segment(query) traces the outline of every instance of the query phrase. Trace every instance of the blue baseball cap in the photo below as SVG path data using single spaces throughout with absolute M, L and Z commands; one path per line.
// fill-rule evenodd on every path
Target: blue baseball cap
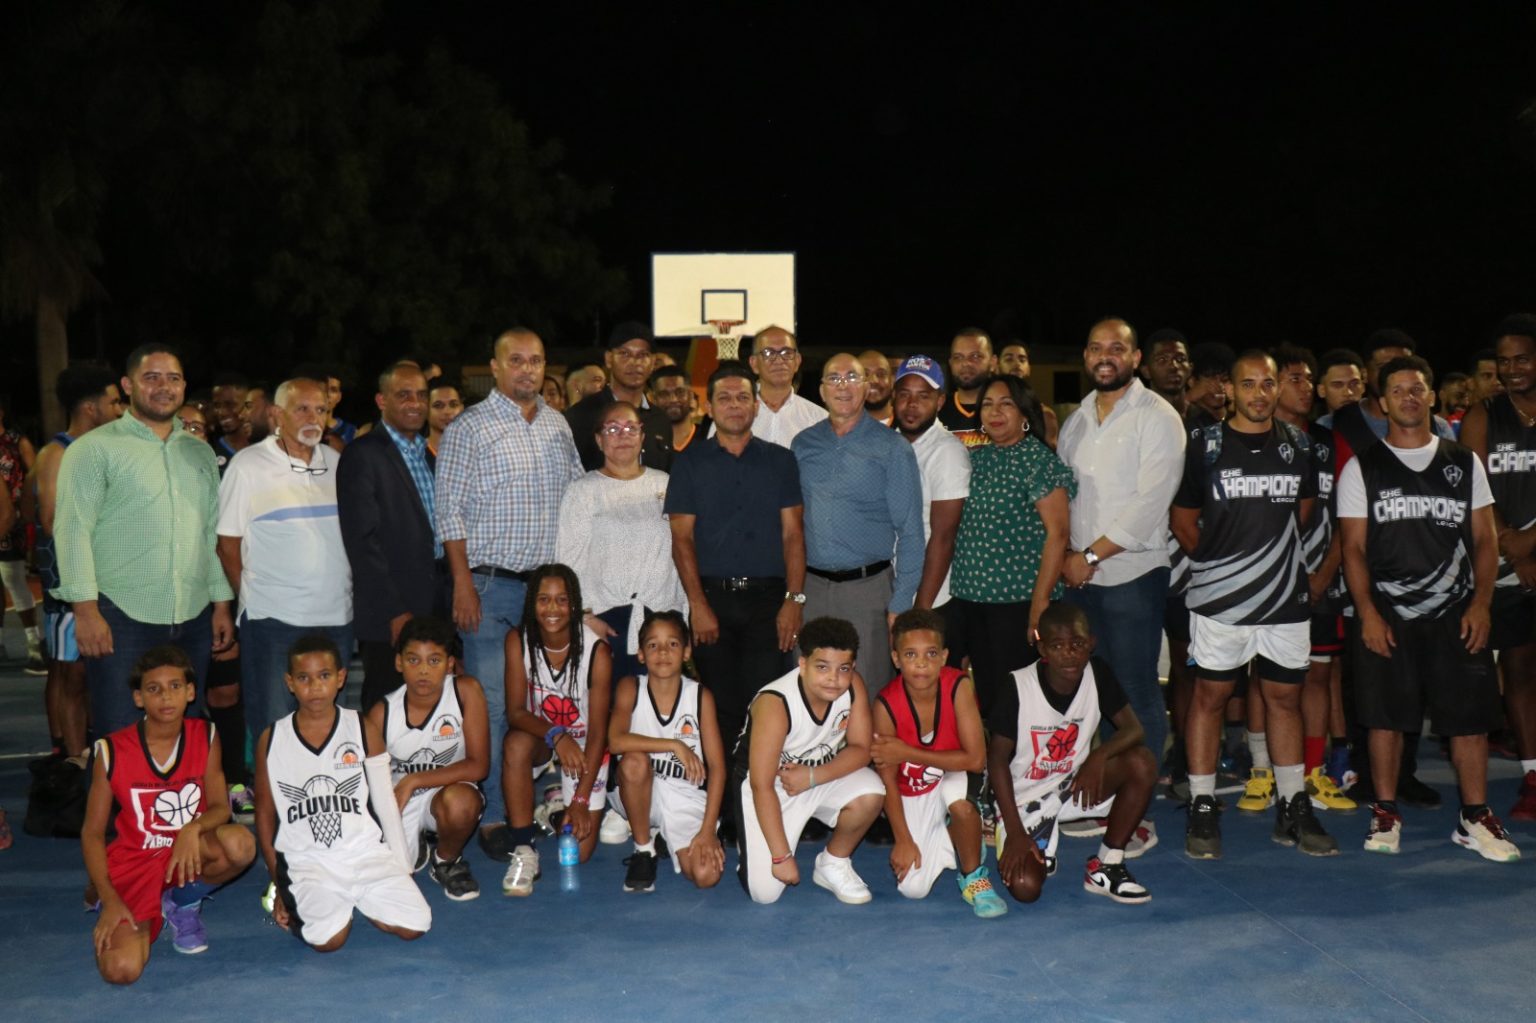
M 918 375 L 935 389 L 941 392 L 945 391 L 945 380 L 943 370 L 935 360 L 925 355 L 913 355 L 906 358 L 901 364 L 895 376 L 895 382 L 899 383 L 906 375 Z

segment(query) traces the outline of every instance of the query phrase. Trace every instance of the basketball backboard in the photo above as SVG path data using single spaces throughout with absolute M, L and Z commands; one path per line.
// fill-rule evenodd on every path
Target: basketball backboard
M 715 335 L 715 322 L 729 321 L 735 323 L 730 332 L 737 336 L 749 335 L 773 324 L 795 331 L 795 257 L 793 253 L 652 253 L 653 298 L 653 330 L 658 337 L 706 337 Z

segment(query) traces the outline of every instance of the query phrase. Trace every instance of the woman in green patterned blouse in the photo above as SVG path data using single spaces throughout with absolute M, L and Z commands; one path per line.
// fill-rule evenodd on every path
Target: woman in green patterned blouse
M 1043 442 L 1044 422 L 1040 404 L 1026 383 L 1013 376 L 995 376 L 983 385 L 979 413 L 989 444 L 972 449 L 972 477 L 956 540 L 951 579 L 953 633 L 949 638 L 950 646 L 969 655 L 982 711 L 990 710 L 992 694 L 1006 683 L 1009 673 L 1034 661 L 1033 637 L 1041 613 L 1060 592 L 1060 573 L 1068 542 L 1069 503 L 1077 488 L 1072 472 Z

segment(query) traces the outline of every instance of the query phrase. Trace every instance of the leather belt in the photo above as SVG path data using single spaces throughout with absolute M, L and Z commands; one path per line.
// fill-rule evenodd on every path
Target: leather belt
M 831 582 L 846 582 L 870 577 L 878 574 L 891 566 L 891 560 L 885 560 L 857 568 L 844 571 L 836 571 L 824 570 L 807 566 L 807 572 Z

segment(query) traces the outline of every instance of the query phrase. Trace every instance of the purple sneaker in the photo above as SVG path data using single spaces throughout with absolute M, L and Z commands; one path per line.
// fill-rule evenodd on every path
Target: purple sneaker
M 201 902 L 181 908 L 173 903 L 171 890 L 167 889 L 162 895 L 161 906 L 163 918 L 171 931 L 175 950 L 184 954 L 196 954 L 206 951 L 208 947 L 206 932 L 201 916 Z

